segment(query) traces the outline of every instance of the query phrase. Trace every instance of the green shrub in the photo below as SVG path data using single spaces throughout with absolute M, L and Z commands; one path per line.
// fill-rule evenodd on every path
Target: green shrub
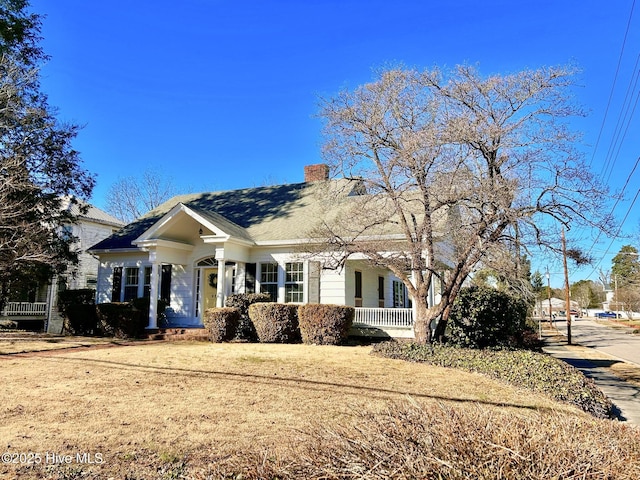
M 148 315 L 144 316 L 144 312 L 135 308 L 132 302 L 123 303 L 115 302 L 110 303 L 103 303 L 96 306 L 98 321 L 98 327 L 101 333 L 106 336 L 112 336 L 118 338 L 136 338 L 142 336 L 148 323 Z
M 297 343 L 301 341 L 300 329 L 299 329 L 297 313 L 297 305 L 273 303 L 255 303 L 249 306 L 249 316 L 256 329 L 257 336 L 259 341 L 265 343 Z
M 58 308 L 64 319 L 63 331 L 67 332 L 73 335 L 85 335 L 97 333 L 97 319 L 95 303 L 95 289 L 70 289 L 61 291 L 58 293 Z
M 385 357 L 425 363 L 442 367 L 450 367 L 483 374 L 519 387 L 523 387 L 548 396 L 556 400 L 574 405 L 598 418 L 613 418 L 613 409 L 611 402 L 598 388 L 592 380 L 586 377 L 576 368 L 562 361 L 545 354 L 526 350 L 479 350 L 439 344 L 421 345 L 405 342 L 389 341 L 374 346 L 372 354 Z
M 233 340 L 240 318 L 240 309 L 229 307 L 223 308 L 213 308 L 205 310 L 203 317 L 203 322 L 208 332 L 210 341 L 217 343 Z
M 449 319 L 449 332 L 447 336 L 447 342 L 457 345 L 473 348 L 484 348 L 492 346 L 514 346 L 522 343 L 523 334 L 526 330 L 526 320 L 527 304 L 522 300 L 492 288 L 472 286 L 461 290 L 454 303 Z
M 342 343 L 347 339 L 353 320 L 355 313 L 355 309 L 349 306 L 335 305 L 312 304 L 300 305 L 298 311 L 299 324 L 302 340 L 305 344 L 334 345 L 338 345 Z
M 266 302 L 271 302 L 270 295 L 265 293 L 253 293 L 249 294 L 234 294 L 227 297 L 225 303 L 226 307 L 238 308 L 240 315 L 239 323 L 235 333 L 235 339 L 253 342 L 258 341 L 256 330 L 249 316 L 249 306 L 255 303 Z

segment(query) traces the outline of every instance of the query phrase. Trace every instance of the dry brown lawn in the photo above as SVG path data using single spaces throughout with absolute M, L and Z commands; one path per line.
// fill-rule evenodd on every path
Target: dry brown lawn
M 122 344 L 129 343 L 119 340 L 97 337 L 71 337 L 25 334 L 20 335 L 12 334 L 4 334 L 0 333 L 0 355 L 29 352 L 33 352 L 63 349 L 88 347 L 100 345 Z
M 74 456 L 70 465 L 64 467 L 74 472 L 92 472 L 99 478 L 135 478 L 128 473 L 141 462 L 172 462 L 192 455 L 210 462 L 238 451 L 273 450 L 297 442 L 312 426 L 349 424 L 360 410 L 381 411 L 392 402 L 410 398 L 419 402 L 451 405 L 476 404 L 527 415 L 542 411 L 552 411 L 580 416 L 585 415 L 571 407 L 489 379 L 481 375 L 370 356 L 370 347 L 344 347 L 256 344 L 217 344 L 190 342 L 186 343 L 140 343 L 17 355 L 0 355 L 0 439 L 2 452 L 46 455 L 51 453 Z M 0 464 L 0 477 L 41 478 L 46 469 Z M 78 465 L 75 454 L 98 455 L 101 465 Z

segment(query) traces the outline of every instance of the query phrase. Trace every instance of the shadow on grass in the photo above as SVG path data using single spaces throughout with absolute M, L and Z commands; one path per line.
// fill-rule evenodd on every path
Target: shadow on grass
M 303 386 L 307 389 L 315 391 L 330 392 L 343 391 L 344 394 L 367 395 L 373 398 L 389 399 L 400 396 L 409 397 L 417 399 L 427 399 L 460 403 L 482 404 L 498 407 L 509 407 L 534 411 L 554 411 L 553 408 L 485 400 L 449 397 L 432 393 L 427 393 L 415 391 L 357 385 L 337 382 L 330 382 L 308 379 L 300 377 L 281 376 L 276 374 L 266 375 L 210 370 L 205 370 L 174 367 L 165 367 L 135 364 L 110 360 L 100 360 L 75 356 L 71 358 L 58 355 L 42 358 L 49 360 L 55 360 L 74 363 L 81 363 L 83 367 L 89 364 L 104 366 L 110 366 L 143 372 L 151 372 L 174 376 L 179 374 L 190 377 L 211 378 L 218 378 L 224 380 L 234 380 L 259 384 L 277 384 L 286 388 L 297 388 Z

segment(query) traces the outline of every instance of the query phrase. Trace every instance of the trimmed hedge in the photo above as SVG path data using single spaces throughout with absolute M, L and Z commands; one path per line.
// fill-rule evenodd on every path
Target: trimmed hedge
M 240 310 L 236 308 L 228 307 L 222 308 L 213 308 L 205 310 L 203 317 L 203 322 L 208 332 L 210 341 L 217 343 L 229 341 L 234 338 L 240 317 Z
M 132 303 L 125 303 L 114 302 L 110 303 L 104 303 L 96 305 L 98 321 L 98 327 L 102 334 L 106 336 L 112 336 L 118 338 L 136 338 L 142 336 L 148 323 L 148 314 L 146 317 L 143 310 L 136 309 Z
M 338 345 L 346 341 L 355 315 L 355 307 L 337 305 L 307 304 L 299 306 L 298 311 L 299 324 L 302 340 L 306 344 L 333 345 Z
M 471 349 L 439 344 L 421 345 L 407 342 L 389 341 L 375 345 L 371 353 L 378 356 L 416 362 L 423 362 L 434 366 L 457 368 L 471 372 L 480 373 L 516 386 L 527 388 L 546 395 L 556 400 L 572 404 L 598 418 L 613 418 L 613 407 L 611 402 L 593 382 L 574 367 L 562 361 L 545 354 L 526 350 Z
M 249 306 L 249 316 L 256 329 L 257 336 L 259 341 L 265 343 L 299 343 L 301 338 L 297 314 L 298 305 L 274 303 L 255 303 Z
M 225 302 L 225 306 L 239 309 L 240 316 L 237 328 L 235 334 L 235 339 L 253 342 L 257 342 L 258 340 L 256 330 L 249 316 L 249 306 L 255 303 L 266 302 L 271 302 L 270 295 L 265 293 L 253 293 L 249 294 L 233 294 L 227 297 Z
M 95 303 L 95 297 L 96 291 L 93 289 L 70 289 L 61 291 L 58 293 L 58 307 L 61 314 L 64 318 L 64 322 L 63 331 L 70 333 L 72 335 L 86 335 L 96 333 L 97 327 L 97 319 Z

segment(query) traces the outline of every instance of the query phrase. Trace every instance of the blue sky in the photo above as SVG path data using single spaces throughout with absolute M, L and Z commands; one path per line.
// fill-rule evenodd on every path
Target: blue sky
M 274 0 L 270 1 L 172 0 L 137 1 L 31 0 L 32 10 L 46 16 L 42 29 L 44 50 L 52 57 L 42 70 L 42 86 L 61 119 L 85 125 L 75 143 L 88 170 L 97 174 L 98 183 L 92 201 L 103 209 L 109 187 L 120 177 L 140 174 L 151 167 L 172 179 L 179 192 L 242 188 L 248 186 L 303 181 L 303 165 L 320 162 L 321 122 L 316 118 L 318 98 L 371 81 L 375 69 L 400 63 L 416 68 L 449 67 L 462 63 L 478 64 L 482 74 L 509 73 L 527 68 L 574 63 L 583 70 L 574 94 L 591 115 L 574 126 L 584 132 L 585 147 L 596 171 L 616 189 L 622 188 L 640 154 L 639 114 L 632 116 L 625 136 L 616 137 L 616 123 L 624 117 L 624 98 L 638 68 L 636 63 L 640 49 L 640 4 L 630 16 L 635 0 L 515 2 L 511 0 L 403 1 Z M 616 240 L 606 253 L 612 239 L 603 238 L 591 253 L 603 261 L 594 267 L 572 270 L 571 281 L 587 277 L 597 279 L 597 268 L 609 269 L 611 258 L 627 240 Z M 629 212 L 621 233 L 634 234 L 638 231 L 637 207 L 629 210 L 640 183 L 640 172 L 633 173 L 624 192 L 629 199 L 615 207 L 620 220 Z M 536 267 L 551 268 L 553 285 L 561 286 L 561 269 L 558 261 L 537 259 Z M 630 89 L 636 100 L 639 86 Z

